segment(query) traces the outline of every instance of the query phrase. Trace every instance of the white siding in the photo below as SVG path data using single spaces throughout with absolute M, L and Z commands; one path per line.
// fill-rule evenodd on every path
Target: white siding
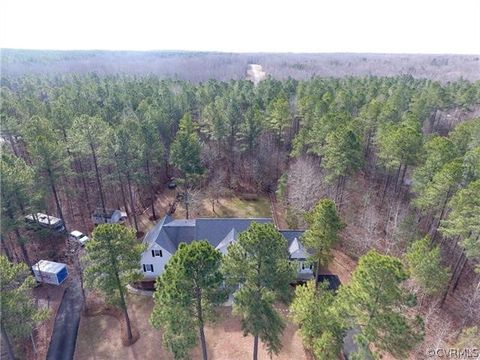
M 143 274 L 145 279 L 154 279 L 163 273 L 163 271 L 170 258 L 172 255 L 167 251 L 157 244 L 155 243 L 149 247 L 142 255 L 141 260 L 141 271 Z M 152 250 L 162 250 L 162 257 L 158 256 L 152 257 Z M 153 265 L 153 272 L 148 271 L 144 273 L 143 265 L 149 265 Z
M 311 261 L 305 260 L 293 260 L 297 265 L 297 272 L 300 274 L 313 274 L 313 265 Z M 302 264 L 304 268 L 302 270 Z M 312 266 L 312 269 L 310 269 L 310 266 Z

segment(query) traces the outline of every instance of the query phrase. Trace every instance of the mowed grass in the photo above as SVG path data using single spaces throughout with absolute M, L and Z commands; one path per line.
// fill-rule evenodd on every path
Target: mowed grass
M 211 204 L 209 204 L 210 216 L 225 217 L 235 217 L 239 218 L 246 217 L 271 217 L 270 203 L 268 198 L 264 197 L 260 197 L 252 199 L 249 199 L 237 197 L 231 197 L 233 198 L 221 199 L 218 204 L 215 204 L 215 212 L 214 214 L 211 208 Z
M 129 313 L 133 323 L 140 333 L 140 337 L 136 343 L 129 347 L 123 346 L 120 337 L 120 325 L 118 320 L 111 316 L 82 317 L 77 339 L 75 355 L 74 360 L 107 359 L 137 360 L 142 359 L 172 359 L 171 354 L 163 348 L 161 331 L 153 328 L 149 323 L 149 318 L 153 308 L 153 298 L 134 295 L 129 295 Z M 205 329 L 209 359 L 232 360 L 252 359 L 253 339 L 250 335 L 244 338 L 239 318 L 232 315 L 230 307 L 219 307 L 215 323 L 207 325 Z M 301 340 L 298 333 L 298 328 L 288 321 L 282 339 L 283 348 L 278 356 L 273 356 L 273 359 L 284 360 L 296 359 L 301 360 L 307 359 Z M 259 359 L 271 359 L 264 346 L 260 344 Z M 198 345 L 191 353 L 191 359 L 201 359 L 201 353 Z M 281 309 L 283 316 L 287 320 L 286 309 Z
M 270 202 L 268 198 L 264 196 L 250 196 L 246 197 L 238 196 L 233 196 L 231 197 L 223 197 L 215 201 L 214 207 L 213 209 L 211 200 L 205 197 L 200 200 L 195 206 L 191 206 L 190 211 L 191 218 L 213 218 L 217 217 L 226 218 L 271 218 L 271 213 Z M 186 215 L 185 210 L 182 204 L 178 204 L 175 214 L 175 218 L 184 218 Z

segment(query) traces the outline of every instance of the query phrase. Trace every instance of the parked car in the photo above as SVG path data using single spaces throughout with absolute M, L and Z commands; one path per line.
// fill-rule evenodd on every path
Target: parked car
M 77 242 L 82 246 L 84 246 L 87 241 L 89 241 L 89 237 L 88 237 L 81 232 L 76 230 L 74 231 L 72 231 L 69 235 L 69 239 L 75 242 Z
M 62 220 L 53 216 L 41 213 L 37 213 L 35 214 L 30 214 L 24 217 L 26 222 L 32 225 L 41 227 L 49 229 L 58 232 L 62 232 L 66 229 Z
M 169 181 L 167 186 L 169 187 L 167 188 L 171 190 L 176 189 L 177 185 L 176 181 L 174 179 L 170 181 Z

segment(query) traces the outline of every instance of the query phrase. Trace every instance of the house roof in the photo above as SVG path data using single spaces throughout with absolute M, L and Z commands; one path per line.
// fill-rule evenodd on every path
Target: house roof
M 299 238 L 303 235 L 304 231 L 300 230 L 279 230 L 280 233 L 286 238 L 288 242 L 288 246 L 290 247 L 292 243 L 293 243 L 295 239 L 301 239 Z
M 170 217 L 171 221 L 166 221 L 163 226 L 163 231 L 165 232 L 175 248 L 174 252 L 181 242 L 189 243 L 195 240 L 195 220 L 176 220 Z
M 144 243 L 148 244 L 149 247 L 155 243 L 159 244 L 166 250 L 172 254 L 176 251 L 176 247 L 173 243 L 168 236 L 166 232 L 163 228 L 164 224 L 173 221 L 173 217 L 167 215 L 161 219 L 146 235 L 143 241 Z
M 237 233 L 235 229 L 232 229 L 227 235 L 216 247 L 216 249 L 220 251 L 223 255 L 225 255 L 227 251 L 229 245 L 235 241 L 237 237 Z
M 201 218 L 196 220 L 196 240 L 207 240 L 212 246 L 217 247 L 222 240 L 234 229 L 236 234 L 247 230 L 252 222 L 263 223 L 270 223 L 273 221 L 269 218 Z
M 280 230 L 280 233 L 287 239 L 288 243 L 288 249 L 290 254 L 290 258 L 297 259 L 304 259 L 308 258 L 309 254 L 301 242 L 301 236 L 303 235 L 303 231 L 299 230 Z
M 230 243 L 236 241 L 239 233 L 247 230 L 252 222 L 263 223 L 271 223 L 273 219 L 267 218 L 202 218 L 190 220 L 180 219 L 174 219 L 169 215 L 165 215 L 146 235 L 143 242 L 150 246 L 157 244 L 172 254 L 176 251 L 180 243 L 189 243 L 195 240 L 206 240 L 219 251 L 225 254 Z M 295 259 L 302 255 L 308 256 L 303 253 L 305 250 L 298 240 L 304 231 L 290 230 L 281 230 L 280 233 L 287 239 L 289 248 L 293 246 L 297 252 Z
M 304 259 L 308 258 L 309 254 L 308 253 L 302 244 L 296 236 L 293 241 L 290 245 L 288 249 L 290 254 L 290 258 L 295 259 Z

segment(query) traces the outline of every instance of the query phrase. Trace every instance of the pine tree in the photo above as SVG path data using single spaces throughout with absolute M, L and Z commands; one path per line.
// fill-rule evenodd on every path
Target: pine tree
M 66 162 L 67 158 L 66 150 L 59 140 L 59 135 L 49 120 L 35 116 L 30 121 L 25 128 L 24 133 L 27 143 L 28 150 L 33 160 L 33 166 L 38 179 L 42 179 L 38 184 L 52 192 L 55 202 L 58 214 L 66 226 L 65 219 L 60 201 L 59 188 L 61 178 L 68 174 L 67 166 Z
M 461 239 L 461 245 L 464 247 L 467 257 L 476 260 L 480 260 L 480 179 L 472 182 L 465 188 L 458 191 L 452 198 L 449 204 L 451 210 L 446 219 L 441 224 L 440 230 L 444 236 L 452 238 L 459 236 Z
M 361 143 L 351 123 L 350 125 L 340 127 L 327 135 L 326 142 L 323 149 L 324 157 L 321 165 L 327 170 L 326 180 L 329 182 L 337 181 L 337 193 L 340 192 L 340 201 L 342 196 L 344 183 L 346 176 L 352 174 L 362 166 L 363 160 Z
M 447 163 L 453 160 L 458 154 L 453 143 L 449 138 L 440 136 L 434 136 L 425 143 L 422 150 L 423 155 L 422 164 L 415 169 L 413 173 L 413 191 L 417 193 L 423 193 L 435 174 L 437 172 Z
M 253 359 L 258 360 L 258 343 L 259 339 L 265 344 L 270 354 L 278 354 L 281 348 L 281 335 L 285 326 L 284 322 L 280 315 L 275 309 L 274 305 L 277 300 L 287 299 L 289 291 L 289 283 L 294 279 L 294 272 L 293 267 L 288 260 L 287 242 L 272 224 L 266 224 L 252 223 L 247 230 L 239 234 L 238 241 L 230 245 L 223 261 L 223 269 L 228 285 L 236 288 L 234 295 L 235 300 L 233 308 L 234 312 L 242 317 L 242 328 L 245 335 L 250 334 L 254 336 Z
M 27 250 L 25 246 L 26 238 L 21 235 L 20 229 L 25 220 L 24 217 L 28 206 L 33 198 L 39 195 L 34 192 L 34 174 L 33 169 L 26 164 L 22 159 L 17 157 L 2 147 L 1 152 L 0 172 L 1 172 L 0 182 L 1 188 L 1 203 L 2 207 L 1 216 L 1 227 L 2 237 L 12 232 L 15 234 L 16 242 L 20 247 L 24 260 L 29 267 L 31 265 Z
M 132 117 L 124 118 L 119 126 L 115 129 L 113 149 L 114 149 L 113 157 L 117 167 L 118 172 L 125 178 L 127 187 L 131 213 L 134 221 L 134 226 L 137 233 L 139 232 L 138 222 L 133 193 L 133 185 L 137 183 L 140 179 L 137 177 L 141 156 L 141 141 L 138 141 L 139 128 L 138 121 Z
M 438 219 L 437 226 L 444 217 L 447 207 L 448 202 L 450 199 L 458 190 L 461 184 L 463 175 L 463 161 L 460 157 L 447 163 L 438 171 L 434 175 L 430 182 L 426 185 L 421 193 L 414 199 L 413 204 L 423 212 L 431 213 L 437 216 Z
M 100 167 L 100 155 L 105 152 L 105 145 L 108 137 L 112 136 L 112 132 L 107 123 L 103 121 L 100 117 L 95 116 L 82 115 L 74 119 L 72 127 L 69 132 L 68 141 L 71 145 L 73 151 L 83 155 L 87 155 L 91 156 L 95 171 L 95 176 L 100 197 L 100 202 L 103 212 L 106 212 L 107 203 L 104 190 L 103 179 Z
M 137 242 L 134 231 L 122 225 L 116 224 L 102 224 L 97 226 L 92 234 L 92 239 L 87 243 L 86 248 L 87 253 L 85 274 L 86 286 L 92 288 L 96 289 L 105 295 L 105 300 L 109 303 L 118 307 L 123 311 L 127 327 L 127 335 L 128 341 L 131 345 L 133 338 L 125 294 L 125 286 L 130 282 L 141 279 L 140 265 L 141 254 L 143 250 L 143 245 Z
M 186 217 L 189 218 L 188 203 L 188 195 L 190 189 L 204 172 L 201 162 L 200 153 L 201 155 L 201 147 L 198 135 L 194 124 L 189 113 L 186 113 L 180 122 L 180 127 L 171 146 L 170 161 L 182 174 L 183 185 L 185 190 L 184 199 L 186 210 Z
M 10 262 L 5 256 L 0 255 L 0 281 L 1 295 L 0 300 L 1 308 L 1 334 L 8 353 L 11 359 L 16 359 L 13 341 L 20 340 L 30 335 L 37 324 L 47 319 L 48 315 L 48 311 L 38 309 L 30 295 L 31 290 L 35 284 L 35 280 L 30 274 L 28 266 L 22 263 L 15 264 Z
M 216 250 L 206 241 L 196 241 L 190 244 L 180 244 L 179 248 L 169 261 L 165 270 L 157 281 L 157 289 L 155 293 L 155 304 L 151 318 L 151 323 L 156 327 L 162 327 L 164 331 L 164 341 L 167 348 L 171 349 L 176 358 L 183 358 L 197 341 L 190 341 L 193 333 L 197 327 L 204 360 L 208 359 L 204 328 L 206 321 L 213 319 L 214 307 L 220 304 L 226 300 L 225 292 L 221 289 L 223 277 L 220 271 L 221 253 Z M 183 332 L 177 332 L 169 333 L 174 329 L 183 329 Z M 177 318 L 177 313 L 184 314 L 189 316 Z M 190 323 L 185 327 L 187 319 Z
M 268 118 L 267 126 L 275 135 L 276 138 L 279 143 L 283 140 L 285 130 L 291 125 L 290 114 L 290 109 L 288 100 L 284 94 L 273 100 L 269 105 L 267 111 L 267 120 Z
M 423 339 L 423 322 L 420 318 L 410 319 L 404 315 L 407 308 L 415 304 L 415 298 L 400 285 L 408 279 L 408 275 L 399 259 L 391 256 L 382 255 L 372 249 L 365 255 L 361 257 L 349 283 L 339 288 L 335 305 L 336 310 L 350 328 L 360 330 L 355 338 L 361 353 L 368 353 L 368 344 L 373 344 L 377 352 L 387 351 L 397 358 L 406 358 L 409 351 Z
M 394 124 L 388 123 L 379 128 L 376 138 L 376 142 L 378 149 L 377 155 L 380 163 L 390 172 L 397 169 L 394 181 L 396 191 L 399 180 L 401 185 L 408 166 L 416 164 L 417 160 L 418 152 L 422 144 L 422 136 L 419 123 L 416 119 L 408 117 L 399 124 Z M 401 178 L 400 173 L 403 165 L 403 170 Z
M 141 179 L 142 182 L 147 184 L 149 189 L 152 213 L 152 218 L 154 221 L 157 217 L 155 210 L 155 189 L 153 180 L 155 176 L 154 169 L 159 167 L 160 164 L 163 157 L 164 150 L 162 145 L 156 132 L 155 126 L 152 120 L 144 119 L 139 126 L 139 136 L 136 141 L 138 141 L 140 145 L 140 152 L 141 162 L 144 171 L 144 175 Z
M 410 246 L 406 254 L 406 258 L 411 277 L 418 282 L 422 289 L 429 295 L 437 295 L 446 287 L 450 275 L 447 269 L 442 266 L 441 259 L 440 248 L 437 246 L 430 248 L 430 239 L 426 237 L 422 239 L 414 241 Z
M 294 299 L 290 307 L 293 321 L 299 326 L 303 343 L 306 348 L 312 350 L 317 359 L 332 359 L 337 357 L 340 351 L 344 335 L 340 320 L 332 309 L 335 298 L 333 292 L 327 290 L 327 284 L 321 284 L 317 290 L 315 281 L 309 281 L 306 285 L 296 286 Z
M 302 236 L 302 242 L 305 247 L 314 251 L 312 256 L 316 264 L 315 278 L 318 279 L 319 271 L 321 266 L 326 266 L 331 260 L 331 248 L 339 242 L 338 232 L 344 228 L 344 225 L 336 210 L 335 203 L 329 199 L 322 199 L 314 208 L 314 209 L 305 215 L 305 219 L 308 225 L 308 228 Z

